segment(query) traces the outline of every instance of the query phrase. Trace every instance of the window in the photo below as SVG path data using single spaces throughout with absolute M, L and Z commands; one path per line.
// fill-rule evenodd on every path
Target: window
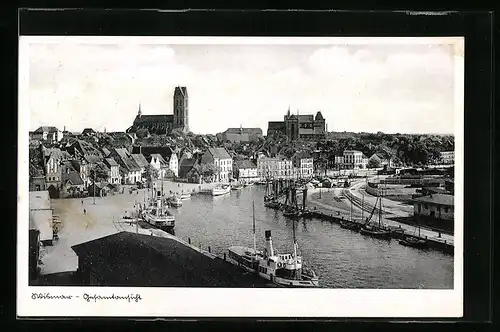
M 449 209 L 448 207 L 445 207 L 444 210 L 445 213 L 448 213 Z

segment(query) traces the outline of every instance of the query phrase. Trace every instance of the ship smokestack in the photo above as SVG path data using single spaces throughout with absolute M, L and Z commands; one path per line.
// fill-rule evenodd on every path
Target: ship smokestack
M 266 247 L 268 254 L 268 256 L 274 256 L 273 246 L 272 243 L 271 232 L 270 230 L 266 230 L 265 233 Z

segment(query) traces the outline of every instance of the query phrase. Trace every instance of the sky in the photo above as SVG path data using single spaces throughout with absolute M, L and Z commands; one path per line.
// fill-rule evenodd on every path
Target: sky
M 290 106 L 291 113 L 312 114 L 321 111 L 326 120 L 329 131 L 450 134 L 454 132 L 455 92 L 455 55 L 453 46 L 448 44 L 392 43 L 390 39 L 383 43 L 336 43 L 334 38 L 322 43 L 246 43 L 242 41 L 230 44 L 205 43 L 199 44 L 184 44 L 172 42 L 153 43 L 148 39 L 99 40 L 99 36 L 84 41 L 61 39 L 54 41 L 30 41 L 26 55 L 29 66 L 29 84 L 27 93 L 31 131 L 43 125 L 55 126 L 62 130 L 80 131 L 87 127 L 110 131 L 124 131 L 133 123 L 140 102 L 143 114 L 172 114 L 173 94 L 175 86 L 186 86 L 189 94 L 189 128 L 196 133 L 219 133 L 231 127 L 260 127 L 266 133 L 268 121 L 281 121 Z

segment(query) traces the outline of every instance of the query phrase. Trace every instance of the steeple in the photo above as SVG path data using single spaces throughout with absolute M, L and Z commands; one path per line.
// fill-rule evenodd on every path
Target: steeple
M 138 115 L 138 117 L 141 117 L 142 113 L 141 108 L 141 104 L 139 101 Z
M 289 118 L 290 114 L 290 104 L 288 107 L 287 115 Z

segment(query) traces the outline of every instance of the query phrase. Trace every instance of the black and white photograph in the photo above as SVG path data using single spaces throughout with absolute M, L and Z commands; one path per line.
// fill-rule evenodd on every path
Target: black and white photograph
M 19 258 L 27 297 L 59 297 L 70 288 L 76 297 L 137 296 L 148 305 L 139 314 L 158 315 L 181 311 L 186 315 L 200 315 L 202 306 L 209 315 L 224 310 L 262 314 L 267 308 L 290 304 L 295 315 L 301 305 L 305 316 L 346 309 L 364 306 L 364 317 L 370 310 L 393 316 L 399 307 L 406 316 L 405 303 L 431 315 L 461 313 L 463 209 L 463 38 L 302 38 L 38 36 L 20 38 L 19 179 L 20 183 Z M 101 315 L 97 310 L 122 314 L 135 312 L 129 301 L 105 303 L 94 300 L 99 305 L 78 314 Z M 55 303 L 60 313 L 79 304 Z M 255 311 L 235 301 L 252 301 Z M 50 304 L 39 309 L 46 314 L 52 310 Z M 386 300 L 392 311 L 381 308 Z M 174 297 L 185 304 L 173 304 Z

